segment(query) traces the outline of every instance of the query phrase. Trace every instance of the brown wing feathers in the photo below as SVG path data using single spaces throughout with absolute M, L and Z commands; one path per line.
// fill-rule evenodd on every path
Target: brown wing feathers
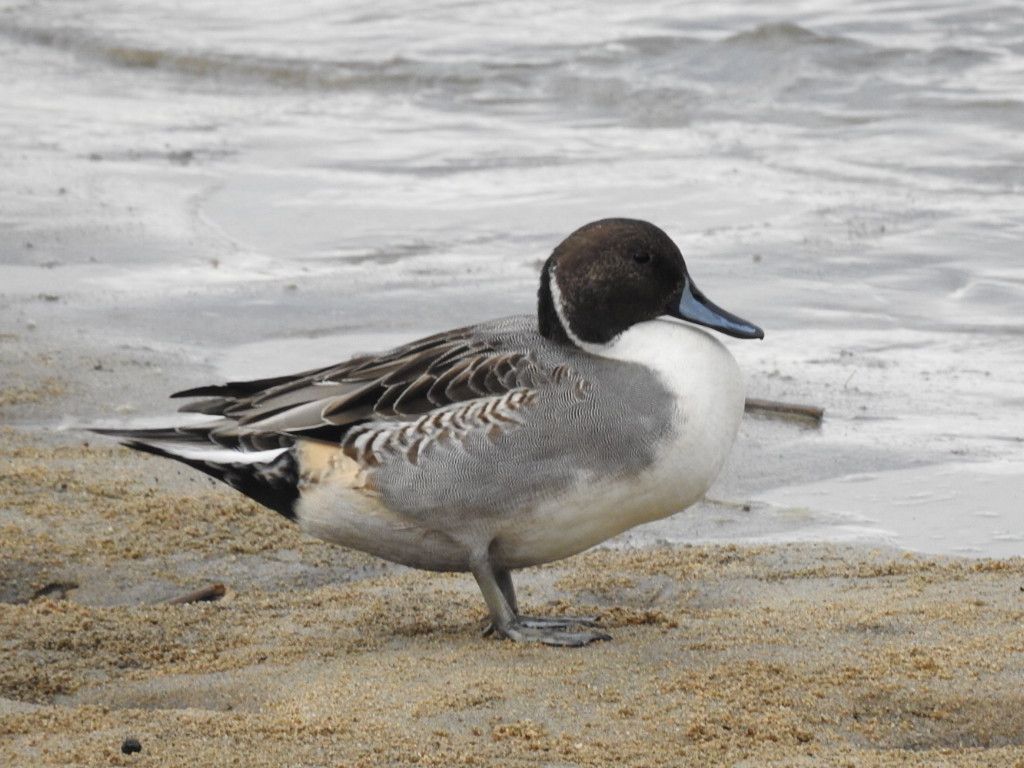
M 212 396 L 181 410 L 223 416 L 226 421 L 210 426 L 192 428 L 219 444 L 258 449 L 287 445 L 296 435 L 339 444 L 352 426 L 376 419 L 413 420 L 437 408 L 483 397 L 502 395 L 519 388 L 529 388 L 548 378 L 528 354 L 518 351 L 504 351 L 473 337 L 471 327 L 429 337 L 376 357 L 359 357 L 336 366 L 319 369 L 295 376 L 197 388 L 174 396 Z

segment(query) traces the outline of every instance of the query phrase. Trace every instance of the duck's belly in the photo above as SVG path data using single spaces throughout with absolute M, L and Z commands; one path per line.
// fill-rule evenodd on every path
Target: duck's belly
M 562 559 L 578 553 L 637 525 L 665 517 L 690 505 L 702 496 L 700 492 L 674 494 L 670 497 L 657 492 L 641 479 L 629 482 L 584 482 L 510 524 L 496 537 L 493 551 L 496 564 L 511 569 L 521 568 Z
M 544 502 L 528 513 L 508 523 L 495 538 L 494 555 L 499 565 L 508 568 L 521 568 L 569 557 L 639 525 L 669 516 L 688 507 L 703 497 L 718 471 L 721 462 L 705 462 L 703 467 L 687 461 L 687 453 L 677 450 L 666 450 L 658 466 L 636 477 L 615 479 L 585 478 L 557 497 Z

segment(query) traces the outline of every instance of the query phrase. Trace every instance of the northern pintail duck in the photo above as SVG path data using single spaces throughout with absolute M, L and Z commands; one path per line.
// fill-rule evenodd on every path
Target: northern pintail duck
M 697 324 L 738 338 L 763 338 L 759 328 L 717 307 L 697 289 L 675 244 L 661 229 L 640 220 L 606 219 L 579 228 L 554 249 L 541 272 L 537 317 L 515 316 L 451 330 L 382 353 L 295 375 L 190 389 L 172 397 L 204 398 L 180 409 L 212 416 L 207 424 L 166 429 L 110 431 L 130 447 L 180 461 L 218 479 L 294 521 L 313 536 L 418 569 L 472 572 L 484 596 L 494 632 L 511 640 L 573 646 L 609 637 L 584 618 L 530 618 L 519 613 L 511 571 L 569 557 L 632 527 L 673 514 L 700 500 L 719 472 L 735 438 L 745 403 L 741 373 L 730 351 Z

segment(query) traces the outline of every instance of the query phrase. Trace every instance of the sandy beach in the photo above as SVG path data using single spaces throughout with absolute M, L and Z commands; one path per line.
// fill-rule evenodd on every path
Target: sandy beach
M 0 468 L 0 521 L 5 553 L 0 570 L 0 761 L 9 766 L 555 765 L 634 766 L 675 765 L 1024 765 L 1024 560 L 933 559 L 890 550 L 825 545 L 658 547 L 634 550 L 601 549 L 520 575 L 523 602 L 535 613 L 593 612 L 615 639 L 577 651 L 526 646 L 481 637 L 486 613 L 470 576 L 417 573 L 308 539 L 275 515 L 166 463 L 88 440 L 5 429 Z M 219 601 L 177 605 L 165 602 L 211 584 L 226 585 Z M 120 745 L 133 736 L 143 752 L 123 756 Z

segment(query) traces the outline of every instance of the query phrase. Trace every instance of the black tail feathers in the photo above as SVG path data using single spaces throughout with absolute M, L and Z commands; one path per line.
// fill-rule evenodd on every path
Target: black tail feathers
M 291 520 L 296 519 L 295 504 L 298 499 L 298 465 L 291 450 L 286 449 L 268 461 L 224 461 L 202 458 L 202 451 L 188 451 L 189 448 L 217 449 L 207 440 L 192 439 L 172 430 L 142 430 L 126 431 L 96 429 L 97 433 L 120 438 L 123 445 L 139 451 L 172 459 L 194 468 L 228 485 Z M 185 453 L 195 453 L 195 456 L 181 455 L 173 449 L 179 445 Z

